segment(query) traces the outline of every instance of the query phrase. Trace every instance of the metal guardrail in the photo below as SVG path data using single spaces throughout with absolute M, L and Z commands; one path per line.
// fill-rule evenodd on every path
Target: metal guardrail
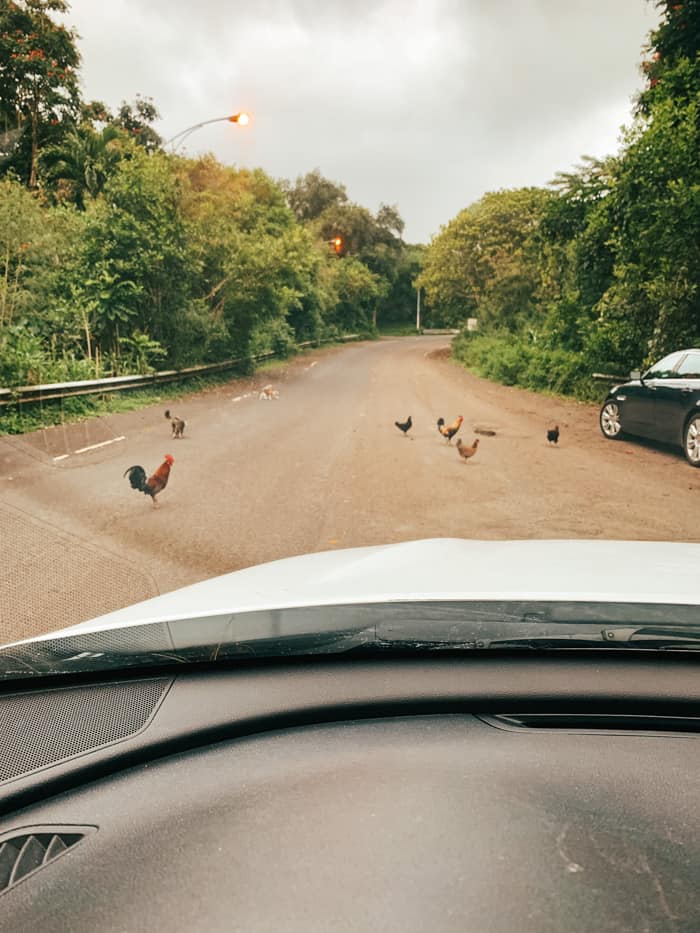
M 12 389 L 0 388 L 0 409 L 4 406 L 63 399 L 77 396 L 105 394 L 169 383 L 195 376 L 212 374 L 235 368 L 249 362 L 260 362 L 278 357 L 273 351 L 248 358 L 234 359 L 175 370 L 161 371 L 143 375 L 133 375 L 91 380 L 18 387 Z M 306 341 L 296 345 L 296 349 L 304 349 L 331 342 L 347 342 L 359 339 L 361 335 L 352 334 L 336 338 L 325 338 L 319 341 Z
M 610 374 L 594 373 L 590 375 L 592 379 L 597 381 L 616 382 L 625 382 L 629 381 L 629 376 L 625 376 Z

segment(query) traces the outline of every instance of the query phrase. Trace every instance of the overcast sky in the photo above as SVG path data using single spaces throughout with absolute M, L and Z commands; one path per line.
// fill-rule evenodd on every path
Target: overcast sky
M 490 189 L 543 184 L 586 154 L 601 156 L 616 151 L 620 127 L 630 121 L 631 99 L 643 82 L 638 67 L 647 34 L 659 17 L 647 0 L 245 0 L 73 0 L 67 20 L 80 34 L 84 95 L 115 106 L 139 93 L 153 97 L 163 117 L 157 128 L 165 139 L 194 123 L 247 108 L 254 119 L 246 130 L 222 122 L 198 131 L 186 142 L 188 155 L 210 151 L 227 164 L 266 169 L 272 176 L 293 178 L 318 166 L 325 176 L 345 184 L 350 198 L 375 210 L 381 201 L 397 204 L 406 222 L 405 239 L 423 243 L 464 207 Z

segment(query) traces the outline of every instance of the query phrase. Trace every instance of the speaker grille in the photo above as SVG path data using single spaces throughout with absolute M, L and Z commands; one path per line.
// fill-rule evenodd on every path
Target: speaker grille
M 138 732 L 148 723 L 170 682 L 170 678 L 156 678 L 109 684 L 99 684 L 11 695 L 0 698 L 0 784 L 55 763 L 121 740 Z

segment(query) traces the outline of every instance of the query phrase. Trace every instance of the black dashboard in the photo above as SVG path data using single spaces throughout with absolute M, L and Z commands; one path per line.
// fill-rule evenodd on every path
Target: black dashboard
M 700 744 L 700 670 L 694 659 L 581 656 L 510 656 L 311 662 L 155 671 L 128 676 L 3 686 L 0 698 L 0 929 L 17 931 L 153 930 L 336 931 L 688 931 L 700 929 Z

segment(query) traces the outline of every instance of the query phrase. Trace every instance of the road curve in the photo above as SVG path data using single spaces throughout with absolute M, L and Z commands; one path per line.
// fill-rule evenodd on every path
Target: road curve
M 605 441 L 597 427 L 597 407 L 541 396 L 477 379 L 447 359 L 446 337 L 384 339 L 299 357 L 289 367 L 181 400 L 64 429 L 0 439 L 0 517 L 4 564 L 0 576 L 0 641 L 48 631 L 217 574 L 299 553 L 436 536 L 475 538 L 603 538 L 700 541 L 697 511 L 700 471 L 688 468 L 680 454 L 653 445 Z M 157 511 L 121 477 L 126 468 L 139 462 L 151 473 L 167 452 L 176 457 L 170 481 Z M 476 425 L 496 431 L 495 436 L 481 436 L 478 454 L 466 464 L 438 434 L 435 423 L 440 415 L 449 422 L 463 413 L 462 439 L 471 443 Z M 184 440 L 172 440 L 162 411 L 169 406 L 188 422 Z M 271 380 L 280 391 L 279 401 L 260 401 L 252 389 Z M 548 446 L 544 432 L 552 422 L 561 426 L 559 447 Z M 410 414 L 415 425 L 408 440 L 392 424 Z

